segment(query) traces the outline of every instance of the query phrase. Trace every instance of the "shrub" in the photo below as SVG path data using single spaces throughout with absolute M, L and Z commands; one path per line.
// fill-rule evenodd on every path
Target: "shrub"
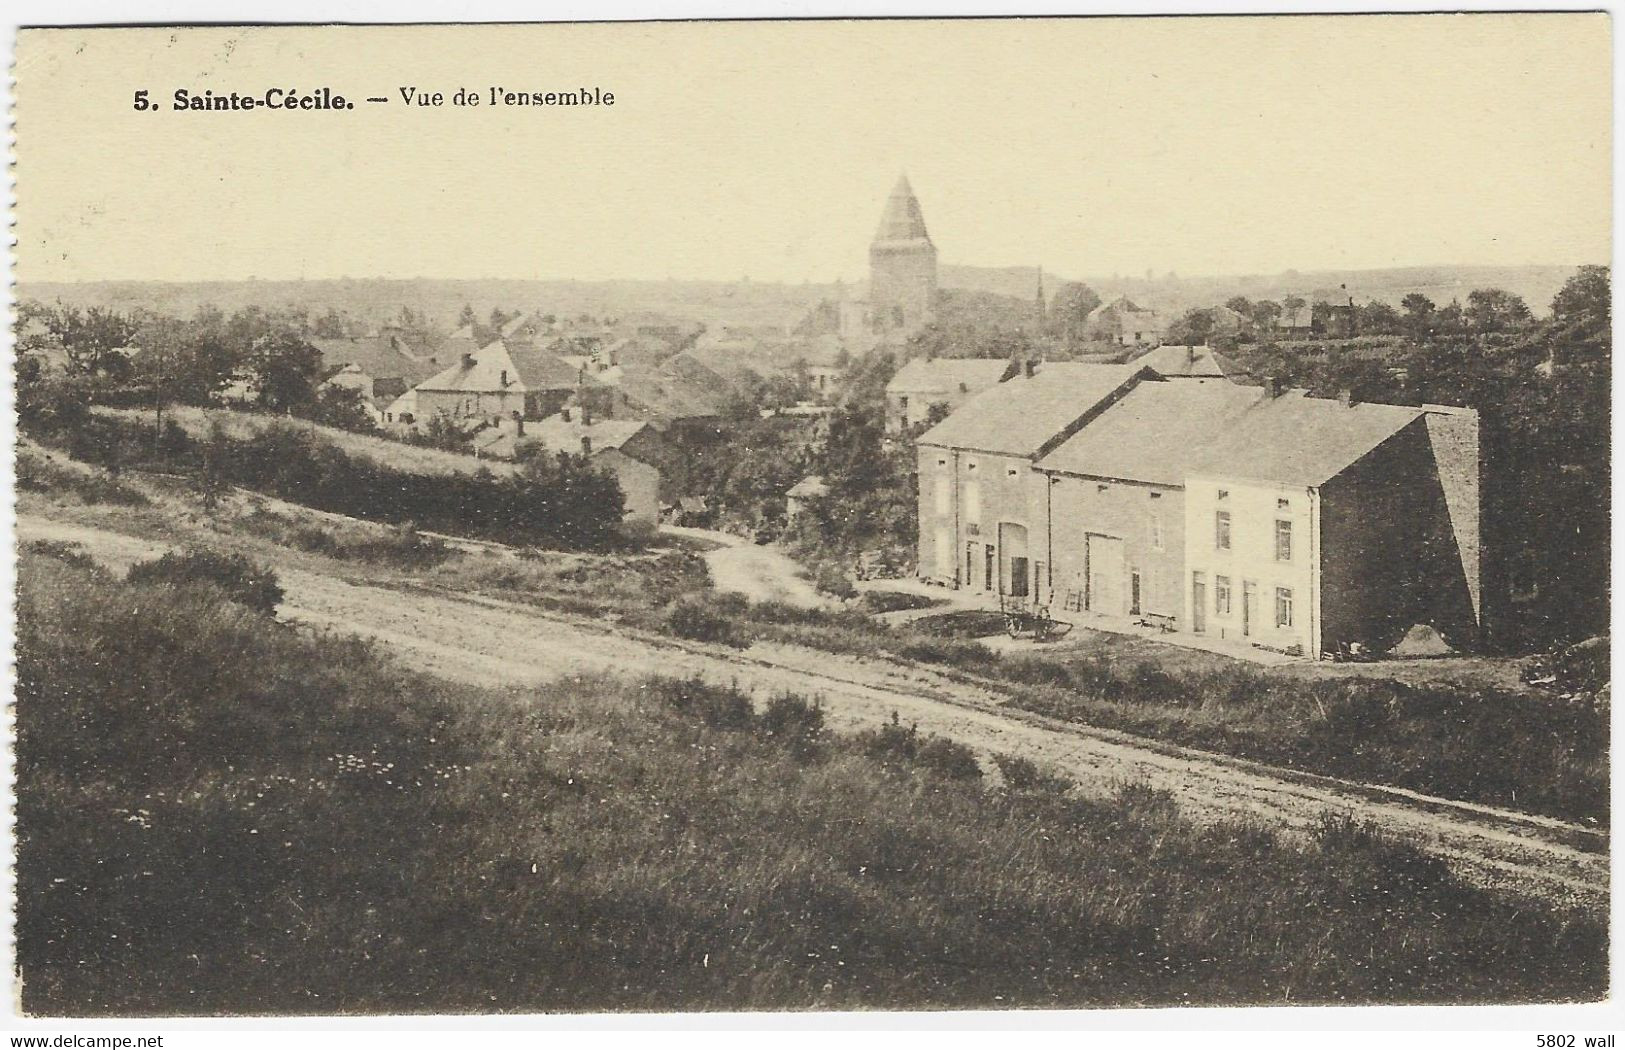
M 824 713 L 820 705 L 796 694 L 784 693 L 773 697 L 757 719 L 758 730 L 763 735 L 801 757 L 809 757 L 818 752 L 824 741 L 826 733 Z
M 813 580 L 815 588 L 821 593 L 843 600 L 849 599 L 857 595 L 857 589 L 845 571 L 838 566 L 830 563 L 822 563 L 815 569 Z
M 1071 782 L 1064 777 L 1041 770 L 1034 762 L 1023 757 L 1004 754 L 993 754 L 993 759 L 1007 788 L 1014 791 L 1026 792 L 1063 793 L 1071 788 Z
M 754 709 L 749 696 L 735 687 L 723 687 L 708 683 L 697 675 L 685 680 L 656 678 L 649 684 L 657 698 L 679 712 L 715 729 L 737 730 L 751 728 L 754 716 Z
M 1114 796 L 1114 800 L 1126 818 L 1137 823 L 1168 823 L 1178 818 L 1178 805 L 1170 791 L 1154 787 L 1141 779 L 1120 784 Z
M 978 779 L 983 775 L 973 750 L 957 741 L 941 737 L 932 737 L 919 747 L 914 760 L 922 768 L 949 779 L 958 780 Z
M 137 563 L 127 573 L 128 582 L 139 585 L 168 584 L 185 586 L 200 584 L 211 585 L 221 590 L 229 600 L 266 615 L 272 615 L 285 595 L 273 570 L 255 565 L 242 555 L 224 553 L 204 548 L 194 548 L 181 552 L 168 552 L 156 559 Z
M 736 648 L 747 648 L 751 641 L 731 618 L 703 600 L 687 599 L 672 604 L 666 615 L 666 625 L 671 632 L 680 637 L 698 641 L 724 644 Z
M 944 604 L 943 600 L 907 592 L 870 590 L 863 592 L 861 600 L 865 609 L 870 612 L 879 614 L 907 610 L 924 609 Z
M 75 567 L 100 573 L 100 567 L 78 542 L 73 542 L 39 539 L 30 542 L 24 548 L 26 552 L 53 558 Z

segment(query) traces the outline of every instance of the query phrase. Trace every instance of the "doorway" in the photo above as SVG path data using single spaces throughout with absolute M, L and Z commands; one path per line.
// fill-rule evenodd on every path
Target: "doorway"
M 999 591 L 1004 594 L 1024 598 L 1029 596 L 1032 573 L 1028 544 L 1028 530 L 1024 525 L 1008 522 L 1001 522 L 998 527 L 999 548 L 1002 559 Z
M 1205 632 L 1206 622 L 1206 585 L 1204 576 L 1199 572 L 1192 575 L 1192 609 L 1191 626 L 1193 633 L 1201 634 Z
M 1242 621 L 1242 633 L 1244 637 L 1251 636 L 1251 626 L 1256 616 L 1257 592 L 1256 583 L 1249 581 L 1243 581 Z
M 997 576 L 996 571 L 997 554 L 995 545 L 984 545 L 983 582 L 983 589 L 990 592 L 995 589 Z
M 1139 569 L 1130 569 L 1130 614 L 1137 616 L 1142 614 L 1142 577 Z
M 1086 606 L 1091 611 L 1119 615 L 1124 611 L 1123 585 L 1125 571 L 1123 541 L 1119 538 L 1089 533 L 1086 548 L 1088 589 Z

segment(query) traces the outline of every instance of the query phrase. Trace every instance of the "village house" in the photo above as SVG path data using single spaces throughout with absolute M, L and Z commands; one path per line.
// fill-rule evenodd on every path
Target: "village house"
M 1311 656 L 1354 644 L 1386 650 L 1413 624 L 1430 624 L 1456 645 L 1475 641 L 1482 618 L 1480 587 L 1478 416 L 1471 409 L 1364 404 L 1265 385 L 1243 387 L 1219 375 L 1166 378 L 1137 361 L 1133 366 L 1049 365 L 1035 375 L 1018 377 L 971 400 L 919 439 L 919 575 L 934 583 L 1047 606 L 1060 619 L 1160 626 L 1178 638 Z
M 1357 311 L 1352 297 L 1343 289 L 1337 293 L 1317 298 L 1311 311 L 1313 332 L 1318 337 L 1332 339 L 1344 339 L 1351 338 L 1358 334 Z
M 418 383 L 385 408 L 386 422 L 410 426 L 420 424 L 438 414 L 456 422 L 491 423 L 518 418 L 540 420 L 558 410 L 573 395 L 578 383 L 577 372 L 551 353 L 494 341 Z
M 1096 307 L 1085 320 L 1085 333 L 1089 339 L 1123 347 L 1160 344 L 1165 337 L 1167 325 L 1157 312 L 1140 307 L 1125 296 L 1120 297 Z
M 895 433 L 927 421 L 933 408 L 952 410 L 973 396 L 1013 376 L 1019 367 L 1015 362 L 1001 359 L 957 359 L 928 357 L 912 359 L 899 370 L 886 386 L 886 430 Z
M 652 426 L 641 420 L 596 420 L 589 414 L 565 408 L 557 414 L 538 421 L 511 419 L 477 433 L 471 442 L 478 457 L 511 460 L 530 454 L 563 452 L 587 457 L 591 464 L 612 474 L 619 484 L 625 500 L 624 521 L 658 524 L 660 508 L 660 473 L 661 440 Z
M 389 406 L 414 385 L 441 369 L 438 360 L 451 358 L 424 357 L 408 352 L 397 334 L 382 333 L 377 335 L 349 338 L 313 338 L 311 343 L 322 355 L 324 383 L 331 386 L 357 391 L 363 408 L 376 425 L 394 421 L 388 418 Z

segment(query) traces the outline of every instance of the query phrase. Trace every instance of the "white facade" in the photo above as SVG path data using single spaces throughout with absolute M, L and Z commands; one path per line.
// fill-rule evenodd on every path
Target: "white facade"
M 1284 652 L 1319 656 L 1319 500 L 1315 489 L 1193 476 L 1187 480 L 1185 492 L 1185 532 L 1184 629 L 1216 639 L 1249 643 Z

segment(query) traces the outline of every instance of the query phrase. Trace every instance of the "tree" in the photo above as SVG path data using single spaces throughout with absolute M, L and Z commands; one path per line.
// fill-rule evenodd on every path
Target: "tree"
M 1051 300 L 1046 318 L 1046 332 L 1071 349 L 1080 346 L 1088 339 L 1086 331 L 1088 316 L 1101 305 L 1101 298 L 1089 285 L 1079 282 L 1065 282 Z
M 1227 300 L 1224 305 L 1229 309 L 1239 314 L 1244 318 L 1252 318 L 1255 304 L 1244 296 L 1236 295 Z
M 70 372 L 81 375 L 107 375 L 123 379 L 128 373 L 127 347 L 139 324 L 131 318 L 100 307 L 92 307 L 84 312 L 73 306 L 57 309 L 46 308 L 39 316 L 47 330 L 66 355 Z
M 1404 332 L 1414 340 L 1420 340 L 1427 336 L 1435 324 L 1437 308 L 1434 302 L 1422 293 L 1413 292 L 1406 295 L 1401 301 L 1401 307 L 1403 311 L 1402 326 Z
M 1525 326 L 1531 319 L 1531 312 L 1522 297 L 1498 288 L 1476 289 L 1469 294 L 1464 316 L 1467 323 L 1474 331 L 1483 333 L 1502 332 Z
M 471 305 L 465 303 L 457 318 L 457 324 L 458 328 L 462 328 L 467 327 L 471 328 L 478 323 L 477 317 Z
M 1214 311 L 1206 308 L 1190 309 L 1170 326 L 1168 334 L 1168 342 L 1180 345 L 1206 345 L 1213 335 L 1215 326 Z
M 249 358 L 255 377 L 256 399 L 261 408 L 274 412 L 293 412 L 311 407 L 317 399 L 317 387 L 322 365 L 321 354 L 295 331 L 283 329 L 260 337 L 254 344 Z
M 1548 359 L 1559 364 L 1606 368 L 1611 362 L 1611 292 L 1609 267 L 1590 265 L 1581 267 L 1564 285 L 1554 298 L 1548 335 L 1549 345 Z
M 1356 326 L 1359 333 L 1385 335 L 1398 334 L 1401 330 L 1401 320 L 1398 312 L 1388 302 L 1373 300 L 1356 308 Z
M 1281 304 L 1271 300 L 1259 300 L 1253 304 L 1251 316 L 1255 326 L 1261 332 L 1269 332 L 1273 330 L 1282 312 Z

